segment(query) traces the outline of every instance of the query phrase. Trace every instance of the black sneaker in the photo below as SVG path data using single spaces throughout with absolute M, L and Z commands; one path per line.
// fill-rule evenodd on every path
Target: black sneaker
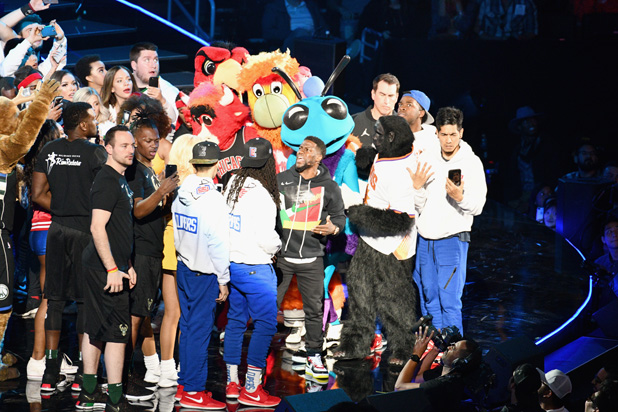
M 59 358 L 46 360 L 46 366 L 45 371 L 42 378 L 41 387 L 41 391 L 48 394 L 56 391 L 56 389 L 64 387 L 68 383 L 66 375 L 60 373 L 60 359 L 62 359 L 62 354 L 59 353 Z
M 135 411 L 144 412 L 151 408 L 155 406 L 151 403 L 145 406 L 132 404 L 124 397 L 116 404 L 112 404 L 109 398 L 105 406 L 105 412 L 124 412 Z
M 107 401 L 107 396 L 103 394 L 100 390 L 96 389 L 93 394 L 88 394 L 84 391 L 80 392 L 76 405 L 76 409 L 81 410 L 101 410 L 105 408 Z
M 154 398 L 155 396 L 154 392 L 136 383 L 134 379 L 129 378 L 126 389 L 126 399 L 130 401 L 146 401 Z
M 75 378 L 71 386 L 71 390 L 77 392 L 82 391 L 83 377 L 82 373 L 75 375 Z
M 132 373 L 131 372 L 128 376 L 128 380 L 131 381 L 137 385 L 138 385 L 149 390 L 154 391 L 157 389 L 157 383 L 153 382 L 149 382 L 144 380 L 140 377 Z

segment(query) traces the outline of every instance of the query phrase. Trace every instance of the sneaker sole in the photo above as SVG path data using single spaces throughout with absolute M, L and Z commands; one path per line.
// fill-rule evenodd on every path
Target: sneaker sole
M 197 405 L 190 405 L 184 404 L 181 402 L 179 402 L 180 406 L 186 408 L 196 409 L 207 410 L 222 410 L 226 409 L 226 406 L 220 407 Z
M 314 374 L 313 371 L 306 369 L 305 370 L 305 375 L 310 377 L 317 381 L 328 381 L 329 377 L 328 373 L 327 373 L 324 375 Z
M 276 406 L 279 405 L 280 401 L 276 403 L 270 404 L 261 403 L 244 400 L 239 399 L 238 402 L 239 403 L 246 406 L 260 407 L 267 408 L 271 408 Z
M 154 393 L 151 393 L 153 394 L 139 396 L 127 394 L 125 394 L 126 399 L 129 401 L 134 401 L 132 402 L 141 401 L 146 401 L 151 400 L 156 397 Z

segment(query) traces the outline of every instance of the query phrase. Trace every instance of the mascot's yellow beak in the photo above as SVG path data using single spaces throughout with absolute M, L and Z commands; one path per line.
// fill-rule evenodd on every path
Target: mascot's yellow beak
M 241 65 L 235 59 L 229 59 L 219 64 L 212 80 L 216 84 L 224 84 L 226 85 L 235 91 L 239 89 L 238 80 L 237 79 L 241 69 Z

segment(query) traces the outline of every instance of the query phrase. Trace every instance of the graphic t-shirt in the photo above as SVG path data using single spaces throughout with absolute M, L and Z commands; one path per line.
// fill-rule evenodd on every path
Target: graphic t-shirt
M 90 233 L 90 190 L 95 177 L 107 158 L 107 153 L 103 147 L 81 139 L 70 141 L 66 139 L 57 139 L 44 146 L 37 158 L 34 171 L 46 174 L 51 194 L 51 207 L 52 221 L 83 232 Z
M 115 263 L 120 271 L 128 271 L 128 263 L 132 253 L 133 239 L 133 194 L 124 176 L 108 165 L 104 165 L 92 184 L 91 197 L 92 209 L 99 209 L 111 212 L 110 218 L 106 226 L 106 230 L 111 250 Z M 106 270 L 102 263 L 94 245 L 94 241 L 90 240 L 83 254 L 83 264 L 93 269 L 102 271 Z
M 134 218 L 134 226 L 135 250 L 136 254 L 154 257 L 162 257 L 163 247 L 163 236 L 165 225 L 163 206 L 161 202 L 148 216 L 141 219 Z M 133 193 L 133 199 L 141 198 L 145 199 L 152 195 L 158 188 L 160 183 L 153 169 L 136 160 L 133 165 L 129 167 L 125 173 L 129 186 Z

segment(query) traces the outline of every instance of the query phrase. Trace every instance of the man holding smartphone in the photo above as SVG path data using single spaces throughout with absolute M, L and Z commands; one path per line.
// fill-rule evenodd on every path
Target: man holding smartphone
M 453 107 L 446 107 L 439 110 L 436 117 L 437 137 L 440 143 L 440 152 L 428 151 L 420 155 L 416 171 L 408 170 L 416 190 L 415 203 L 419 215 L 416 222 L 419 234 L 416 265 L 414 279 L 418 285 L 421 297 L 421 309 L 423 315 L 432 314 L 434 326 L 439 329 L 448 326 L 457 326 L 463 335 L 461 298 L 465 281 L 468 248 L 473 217 L 480 214 L 485 203 L 487 190 L 483 165 L 467 143 L 462 140 L 463 132 L 463 112 Z
M 147 42 L 142 42 L 134 45 L 130 52 L 131 67 L 138 87 L 142 93 L 161 102 L 173 125 L 177 122 L 178 112 L 175 102 L 180 90 L 159 76 L 159 68 L 158 48 L 155 44 Z

